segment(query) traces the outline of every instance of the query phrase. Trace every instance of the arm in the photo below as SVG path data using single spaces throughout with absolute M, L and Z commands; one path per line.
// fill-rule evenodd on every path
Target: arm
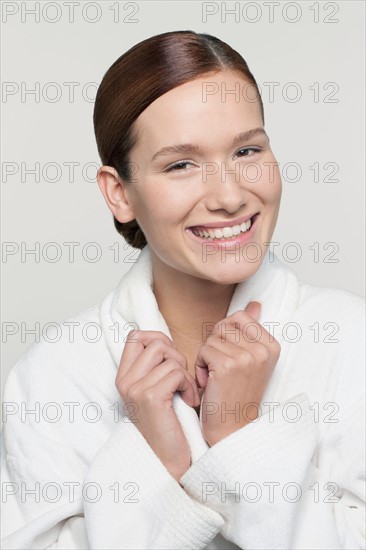
M 223 524 L 222 518 L 215 512 L 190 498 L 164 467 L 132 423 L 122 423 L 93 460 L 81 485 L 89 488 L 82 497 L 78 488 L 75 492 L 73 504 L 65 495 L 55 504 L 45 501 L 41 493 L 47 482 L 26 476 L 21 482 L 14 482 L 5 458 L 2 467 L 2 484 L 8 494 L 3 493 L 3 535 L 2 546 L 3 550 L 55 549 L 120 548 L 204 548 L 216 536 Z M 25 488 L 34 488 L 37 481 L 40 485 L 40 502 L 25 493 Z M 75 482 L 75 476 L 68 476 L 66 480 Z M 62 480 L 58 480 L 57 485 L 63 486 Z M 18 488 L 17 495 L 11 494 Z M 47 479 L 55 479 L 52 474 Z M 50 492 L 47 498 L 53 498 Z M 21 489 L 21 483 L 26 485 Z
M 365 416 L 364 379 L 364 304 L 357 298 L 338 293 L 339 298 L 333 302 L 336 313 L 328 310 L 329 299 L 321 310 L 337 320 L 342 329 L 338 347 L 330 348 L 326 342 L 304 348 L 309 366 L 309 390 L 317 384 L 317 367 L 323 355 L 327 370 L 320 373 L 318 392 L 339 406 L 339 420 L 321 424 L 314 417 L 307 394 L 298 394 L 287 401 L 297 403 L 300 409 L 298 422 L 286 422 L 286 414 L 276 414 L 274 423 L 270 421 L 269 413 L 213 441 L 213 445 L 180 479 L 188 494 L 209 505 L 224 517 L 225 523 L 222 534 L 242 548 L 309 549 L 365 549 L 365 464 L 364 421 Z M 209 370 L 214 370 L 220 359 L 220 352 L 210 360 Z M 214 429 L 208 430 L 203 424 L 203 429 L 212 438 L 216 437 Z M 245 382 L 239 384 L 239 371 L 236 378 L 236 387 L 245 388 Z M 235 357 L 235 348 L 227 346 L 231 356 Z M 216 402 L 227 402 L 226 398 L 219 396 Z M 212 389 L 217 392 L 223 384 L 215 388 L 211 377 Z M 308 308 L 314 309 L 314 303 L 309 300 Z M 278 405 L 279 412 L 285 406 L 285 402 Z M 206 401 L 216 403 L 211 397 Z M 212 415 L 211 426 L 216 418 Z M 219 430 L 225 427 L 222 421 Z M 316 302 L 318 308 L 323 305 Z
M 286 413 L 282 414 L 285 403 L 273 409 L 273 415 L 268 412 L 255 421 L 229 435 L 211 447 L 181 478 L 181 482 L 188 494 L 211 507 L 225 519 L 225 525 L 221 531 L 224 537 L 243 548 L 261 549 L 268 548 L 278 549 L 293 548 L 289 535 L 295 522 L 298 508 L 297 495 L 302 489 L 307 476 L 308 466 L 316 446 L 317 431 L 313 421 L 306 394 L 301 394 L 288 401 L 298 403 L 298 422 L 288 422 Z
M 103 493 L 103 497 L 96 503 L 85 503 L 85 516 L 89 534 L 93 541 L 91 548 L 103 548 L 108 539 L 111 548 L 204 548 L 218 533 L 224 522 L 219 514 L 189 497 L 176 480 L 172 477 L 132 422 L 122 422 L 94 459 L 85 478 L 86 482 L 97 482 Z M 94 518 L 98 518 L 107 525 L 114 525 L 113 533 L 100 529 Z
M 297 403 L 293 410 L 297 421 L 292 422 L 281 412 L 288 403 L 279 403 L 272 422 L 270 412 L 238 427 L 238 420 L 230 427 L 234 414 L 227 414 L 224 419 L 214 409 L 202 428 L 212 440 L 211 448 L 179 479 L 189 495 L 214 508 L 225 519 L 222 535 L 242 548 L 315 549 L 365 549 L 365 514 L 364 475 L 365 451 L 363 422 L 365 415 L 364 392 L 364 350 L 363 311 L 346 297 L 345 304 L 339 299 L 333 301 L 345 318 L 334 317 L 342 328 L 338 348 L 330 347 L 326 342 L 310 346 L 304 339 L 304 349 L 296 349 L 298 361 L 292 365 L 292 379 L 303 376 L 302 387 L 307 384 L 310 391 L 338 405 L 339 418 L 327 424 L 315 419 L 308 397 L 305 393 L 293 397 L 287 401 Z M 230 399 L 219 391 L 226 384 L 223 376 L 221 384 L 214 384 L 220 365 L 225 365 L 224 345 L 230 358 L 228 365 L 234 364 L 236 350 L 229 341 L 222 344 L 212 339 L 212 350 L 201 349 L 198 365 L 207 366 L 212 375 L 208 378 L 205 392 L 216 393 L 217 399 L 205 396 L 208 404 L 223 403 L 223 409 L 234 410 L 233 404 L 240 398 Z M 237 368 L 233 390 L 237 387 L 243 393 L 248 384 L 244 380 L 239 384 L 241 370 Z M 216 429 L 227 434 L 215 439 Z
M 285 421 L 286 415 L 274 413 L 274 423 L 270 422 L 268 412 L 255 422 L 240 429 L 211 447 L 181 478 L 181 482 L 188 494 L 209 506 L 224 518 L 226 524 L 220 533 L 241 548 L 306 549 L 314 548 L 355 550 L 365 548 L 365 399 L 363 394 L 354 396 L 352 404 L 340 408 L 340 421 L 327 424 L 320 435 L 307 395 L 301 394 L 292 398 L 288 402 L 297 402 L 302 409 L 297 423 Z M 278 411 L 282 411 L 286 402 L 278 406 Z
M 19 414 L 10 414 L 4 419 L 2 477 L 3 493 L 2 548 L 18 550 L 24 549 L 151 548 L 203 548 L 216 536 L 223 524 L 223 519 L 208 507 L 199 504 L 189 497 L 160 461 L 132 422 L 121 422 L 115 425 L 112 434 L 103 422 L 91 424 L 78 419 L 71 425 L 62 421 L 55 423 L 46 422 L 42 416 L 38 419 L 33 415 L 26 415 L 26 421 L 22 422 Z M 82 401 L 75 393 L 77 386 L 67 381 L 68 399 L 62 394 L 56 395 L 62 385 L 58 379 L 57 370 L 50 368 L 51 362 L 40 356 L 40 345 L 20 361 L 9 375 L 4 394 L 4 402 L 19 404 L 23 402 L 30 408 L 37 402 Z M 44 493 L 45 487 L 50 484 L 61 489 L 56 499 L 52 487 Z M 45 363 L 45 368 L 38 371 L 39 361 Z M 118 485 L 120 498 L 115 498 Z M 126 483 L 136 484 L 125 488 Z

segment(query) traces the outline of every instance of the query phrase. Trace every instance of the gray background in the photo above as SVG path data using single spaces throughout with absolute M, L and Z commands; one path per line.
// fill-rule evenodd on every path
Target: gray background
M 61 2 L 40 3 L 40 21 L 25 11 L 34 8 L 35 2 L 2 2 L 2 47 L 2 216 L 1 225 L 3 246 L 14 246 L 17 253 L 2 257 L 2 362 L 3 384 L 9 370 L 35 339 L 32 333 L 25 338 L 20 327 L 31 329 L 38 322 L 41 328 L 48 322 L 59 322 L 101 301 L 131 266 L 136 254 L 126 258 L 133 249 L 124 248 L 95 179 L 99 162 L 92 125 L 93 98 L 104 73 L 119 56 L 137 42 L 160 32 L 189 29 L 216 35 L 243 54 L 263 92 L 267 132 L 280 167 L 292 162 L 301 169 L 301 178 L 296 183 L 296 171 L 291 167 L 285 175 L 281 208 L 273 240 L 281 245 L 274 252 L 304 280 L 313 285 L 337 287 L 364 296 L 364 33 L 363 26 L 365 6 L 363 1 L 319 2 L 279 2 L 270 21 L 270 2 L 240 2 L 237 16 L 224 13 L 236 3 L 166 2 L 119 2 L 119 16 L 111 9 L 117 2 L 80 2 L 75 8 L 73 23 L 68 8 Z M 21 258 L 21 247 L 34 248 L 40 246 L 39 262 L 32 254 Z M 81 243 L 75 249 L 75 262 L 70 262 L 66 242 Z M 292 242 L 298 243 L 303 256 L 296 262 L 290 262 L 296 249 L 287 245 Z M 96 249 L 83 246 L 97 242 L 102 254 L 99 261 L 92 262 Z M 39 162 L 40 181 L 26 171 Z M 18 7 L 17 14 L 6 16 L 5 5 Z M 58 243 L 61 258 L 53 263 L 56 249 L 46 244 Z M 7 323 L 14 323 L 16 334 L 6 337 Z M 120 261 L 115 261 L 111 246 L 120 248 Z M 40 97 L 20 93 L 37 87 Z M 203 21 L 203 9 L 218 11 Z M 269 93 L 269 82 L 277 82 L 273 99 Z M 72 179 L 66 163 L 77 163 Z M 316 162 L 319 167 L 319 182 L 315 181 L 313 167 Z M 80 83 L 74 89 L 74 99 L 70 94 L 69 82 Z M 315 262 L 314 243 L 319 243 L 319 260 Z M 292 101 L 296 89 L 301 91 L 300 100 Z M 334 165 L 336 182 L 325 181 L 332 175 Z M 17 173 L 5 177 L 9 166 Z

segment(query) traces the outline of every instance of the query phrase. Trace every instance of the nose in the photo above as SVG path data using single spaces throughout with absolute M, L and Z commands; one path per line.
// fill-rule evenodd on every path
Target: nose
M 205 190 L 205 204 L 208 210 L 225 210 L 230 213 L 238 212 L 242 206 L 246 204 L 249 192 L 246 188 L 243 178 L 240 174 L 238 169 L 239 167 L 238 163 L 229 166 L 225 163 L 218 164 L 210 162 L 211 166 L 206 167 L 206 173 L 203 171 L 203 186 Z

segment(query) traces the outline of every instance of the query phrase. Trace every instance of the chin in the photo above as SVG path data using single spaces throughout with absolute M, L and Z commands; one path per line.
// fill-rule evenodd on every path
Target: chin
M 216 268 L 207 269 L 206 273 L 202 274 L 203 278 L 219 284 L 228 285 L 239 283 L 249 278 L 255 274 L 259 268 L 261 262 L 258 262 L 250 264 L 244 264 L 244 262 L 238 263 L 232 262 L 234 263 L 227 262 L 225 266 L 221 264 L 221 268 L 214 269 Z

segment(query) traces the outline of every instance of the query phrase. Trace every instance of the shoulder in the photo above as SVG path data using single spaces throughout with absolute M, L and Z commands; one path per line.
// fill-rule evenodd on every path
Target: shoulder
M 365 326 L 365 298 L 349 291 L 342 289 L 331 287 L 322 287 L 308 284 L 300 281 L 300 292 L 295 314 L 305 319 L 326 323 L 334 322 L 347 332 L 351 332 L 360 334 Z
M 10 400 L 15 396 L 19 397 L 39 399 L 46 396 L 50 398 L 62 398 L 66 392 L 75 397 L 85 394 L 87 390 L 85 379 L 93 381 L 100 376 L 101 369 L 107 369 L 111 362 L 111 357 L 104 341 L 104 334 L 100 320 L 99 305 L 94 305 L 81 311 L 59 323 L 49 323 L 47 330 L 43 330 L 38 341 L 33 342 L 10 370 L 4 389 L 4 400 Z
M 104 342 L 104 336 L 100 326 L 98 306 L 93 306 L 82 311 L 49 329 L 39 342 L 34 342 L 12 368 L 5 383 L 3 403 L 3 434 L 8 462 L 14 475 L 22 477 L 36 473 L 38 480 L 51 471 L 56 478 L 64 467 L 65 476 L 73 469 L 75 475 L 81 476 L 85 465 L 89 463 L 98 448 L 109 435 L 109 430 L 113 428 L 113 411 L 109 410 L 118 397 L 115 383 L 116 367 Z
M 364 313 L 365 303 L 365 298 L 349 291 L 342 289 L 331 287 L 322 287 L 308 284 L 301 281 L 300 283 L 301 291 L 299 305 L 302 307 L 310 307 L 325 308 L 330 312 L 346 316 L 352 314 L 361 315 Z
M 312 343 L 306 349 L 309 362 L 317 357 L 318 368 L 323 368 L 328 363 L 332 372 L 337 374 L 337 398 L 339 402 L 344 402 L 349 406 L 356 397 L 364 399 L 365 371 L 365 299 L 357 294 L 341 289 L 330 287 L 320 287 L 302 283 L 300 297 L 295 317 L 305 329 Z
M 332 287 L 322 287 L 311 285 L 301 282 L 298 304 L 296 309 L 295 316 L 309 323 L 317 323 L 324 328 L 332 326 L 338 331 L 341 338 L 340 343 L 346 345 L 347 353 L 352 353 L 351 344 L 355 350 L 361 350 L 364 346 L 365 320 L 365 298 L 349 291 Z
M 322 323 L 335 323 L 351 335 L 363 333 L 365 326 L 365 298 L 350 291 L 330 286 L 319 286 L 307 283 L 294 270 L 273 254 L 272 259 L 271 275 L 286 282 L 282 287 L 287 296 L 279 297 L 275 299 L 290 302 L 288 319 L 292 321 L 297 321 L 301 324 Z

